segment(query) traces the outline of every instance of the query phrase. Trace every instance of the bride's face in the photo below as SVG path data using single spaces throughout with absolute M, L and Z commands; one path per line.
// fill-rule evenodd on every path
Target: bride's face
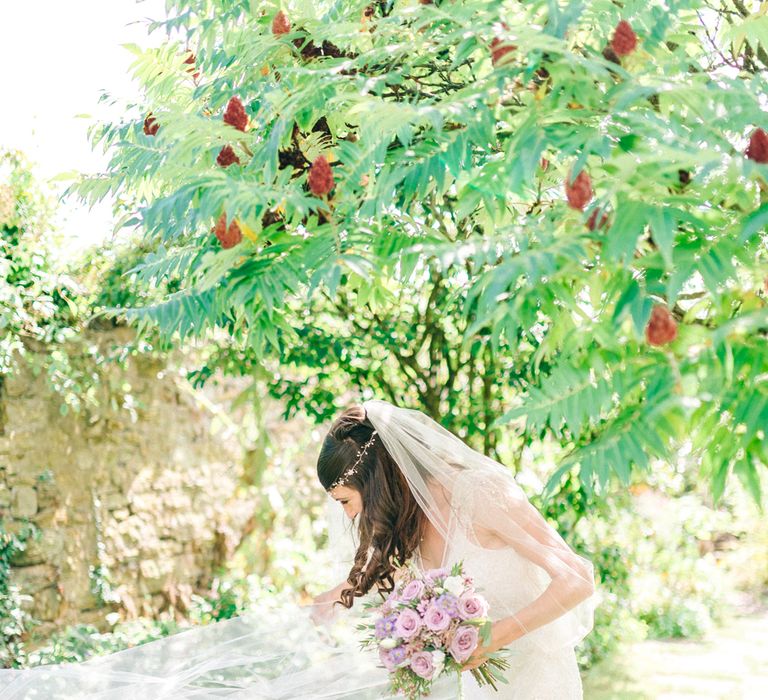
M 335 487 L 330 491 L 330 495 L 336 500 L 341 503 L 346 514 L 351 520 L 362 511 L 362 497 L 359 491 L 348 486 L 340 485 Z

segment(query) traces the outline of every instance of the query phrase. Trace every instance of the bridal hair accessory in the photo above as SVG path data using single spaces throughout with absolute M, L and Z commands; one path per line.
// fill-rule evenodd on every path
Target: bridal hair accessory
M 377 433 L 376 429 L 372 433 L 371 437 L 357 453 L 357 460 L 341 474 L 331 485 L 327 490 L 329 492 L 338 486 L 346 484 L 349 479 L 358 471 L 357 468 L 367 452 L 368 448 L 372 444 Z

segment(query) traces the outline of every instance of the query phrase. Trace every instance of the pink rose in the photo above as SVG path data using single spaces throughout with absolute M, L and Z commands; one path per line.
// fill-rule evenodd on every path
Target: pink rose
M 415 635 L 422 627 L 422 620 L 417 612 L 409 608 L 405 608 L 400 612 L 395 625 L 395 634 L 404 639 L 409 639 Z
M 433 603 L 427 610 L 424 617 L 424 623 L 426 624 L 427 628 L 434 632 L 439 632 L 444 630 L 450 625 L 451 619 L 450 614 Z
M 432 654 L 429 652 L 422 651 L 413 654 L 410 661 L 410 666 L 414 673 L 427 680 L 431 680 L 434 670 Z
M 409 601 L 421 596 L 424 590 L 424 583 L 418 579 L 414 579 L 406 585 L 399 596 L 401 601 Z
M 459 598 L 458 602 L 459 614 L 461 618 L 465 620 L 474 618 L 483 617 L 487 614 L 488 608 L 487 603 L 484 598 L 473 593 L 464 593 Z
M 458 628 L 450 645 L 449 650 L 454 659 L 459 663 L 465 662 L 472 654 L 478 645 L 479 635 L 477 627 L 465 625 Z

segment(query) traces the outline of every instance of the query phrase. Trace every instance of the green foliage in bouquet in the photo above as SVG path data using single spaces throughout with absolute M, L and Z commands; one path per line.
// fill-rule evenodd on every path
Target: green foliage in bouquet
M 73 188 L 88 201 L 119 192 L 125 224 L 139 224 L 148 253 L 133 271 L 147 288 L 178 278 L 180 286 L 157 303 L 110 310 L 177 340 L 221 334 L 259 363 L 306 348 L 319 298 L 325 311 L 365 319 L 362 327 L 391 333 L 401 304 L 417 306 L 412 332 L 392 339 L 377 364 L 395 358 L 415 397 L 440 416 L 450 391 L 477 390 L 464 368 L 482 355 L 490 392 L 504 391 L 504 410 L 486 416 L 485 432 L 515 424 L 533 438 L 549 432 L 567 452 L 548 484 L 551 491 L 575 468 L 584 490 L 599 490 L 613 479 L 626 486 L 632 476 L 688 439 L 716 500 L 733 472 L 758 502 L 768 425 L 766 263 L 768 128 L 761 97 L 766 91 L 763 17 L 740 4 L 683 0 L 618 5 L 601 1 L 461 2 L 446 0 L 259 2 L 244 0 L 168 0 L 169 19 L 151 24 L 170 37 L 162 48 L 135 51 L 134 74 L 144 87 L 144 102 L 126 107 L 124 120 L 94 129 L 94 143 L 111 150 L 109 170 Z M 450 320 L 450 333 L 426 333 L 428 313 Z

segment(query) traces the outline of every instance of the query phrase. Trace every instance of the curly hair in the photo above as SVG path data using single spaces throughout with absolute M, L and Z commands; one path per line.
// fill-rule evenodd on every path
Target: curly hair
M 380 592 L 386 593 L 393 589 L 395 562 L 404 563 L 417 548 L 427 518 L 413 495 L 402 472 L 377 435 L 355 472 L 344 484 L 360 492 L 363 505 L 358 524 L 359 544 L 347 581 L 350 587 L 341 590 L 340 603 L 350 609 L 355 598 L 363 596 L 375 585 Z M 363 406 L 355 405 L 345 410 L 333 423 L 323 442 L 317 462 L 317 475 L 326 491 L 346 469 L 354 463 L 363 445 L 370 440 L 374 427 L 368 419 Z

